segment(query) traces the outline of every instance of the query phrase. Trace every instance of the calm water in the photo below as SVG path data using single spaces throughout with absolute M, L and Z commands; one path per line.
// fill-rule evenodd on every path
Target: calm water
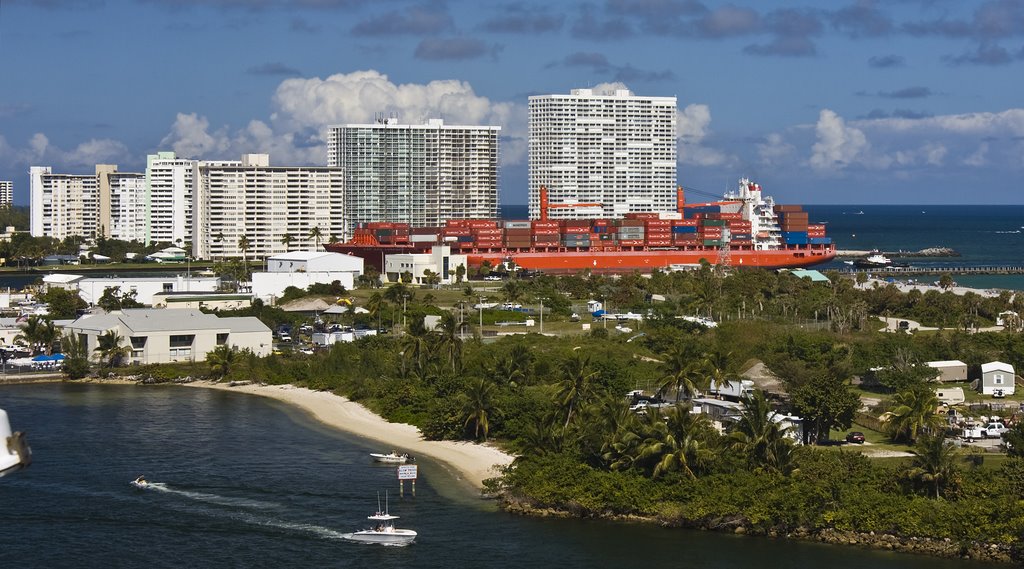
M 421 458 L 417 497 L 398 498 L 393 467 L 375 466 L 366 454 L 379 448 L 322 427 L 289 407 L 259 397 L 179 387 L 100 386 L 51 384 L 0 387 L 0 406 L 8 411 L 17 430 L 28 431 L 36 460 L 31 468 L 0 480 L 0 567 L 376 567 L 409 569 L 439 567 L 543 567 L 576 568 L 652 566 L 694 568 L 926 568 L 981 567 L 977 564 L 820 545 L 665 529 L 647 525 L 521 518 L 495 511 L 491 503 L 478 500 L 441 467 Z M 339 534 L 364 527 L 365 516 L 376 508 L 375 494 L 390 489 L 392 513 L 403 517 L 399 526 L 418 530 L 417 543 L 400 549 L 341 541 Z M 142 472 L 162 489 L 136 491 L 127 483 Z

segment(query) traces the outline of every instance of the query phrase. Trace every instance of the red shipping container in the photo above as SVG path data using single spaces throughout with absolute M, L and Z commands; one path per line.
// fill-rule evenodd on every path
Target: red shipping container
M 698 226 L 698 219 L 687 219 L 685 220 L 675 220 L 671 223 L 673 227 L 694 227 Z
M 719 219 L 733 221 L 738 220 L 742 220 L 742 214 L 738 212 L 730 213 L 723 213 L 725 212 L 719 214 Z
M 472 228 L 479 228 L 484 229 L 497 227 L 497 222 L 492 220 L 469 220 L 468 225 Z
M 462 219 L 454 220 L 448 219 L 450 220 L 446 220 L 446 227 L 468 227 L 469 220 Z
M 825 231 L 827 227 L 823 224 L 808 224 L 808 231 L 813 231 L 811 230 L 820 231 Z
M 371 222 L 367 224 L 367 228 L 372 230 L 383 229 L 393 229 L 395 226 L 395 224 L 390 222 Z
M 560 222 L 556 221 L 535 221 L 532 223 L 532 227 L 535 231 L 541 229 L 553 229 L 558 230 L 561 226 Z
M 595 219 L 597 220 L 592 220 L 592 225 L 595 226 L 610 226 L 611 224 L 609 220 L 601 219 Z
M 564 228 L 564 234 L 590 234 L 590 225 L 581 226 L 569 225 L 567 224 Z
M 798 212 L 802 211 L 802 205 L 775 205 L 773 210 L 777 213 L 784 212 Z
M 670 227 L 672 226 L 672 220 L 651 219 L 653 220 L 648 220 L 646 224 L 647 228 Z
M 647 239 L 647 246 L 670 246 L 672 243 L 671 239 Z

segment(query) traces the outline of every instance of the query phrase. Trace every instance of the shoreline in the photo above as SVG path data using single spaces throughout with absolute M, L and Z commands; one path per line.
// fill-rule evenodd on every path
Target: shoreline
M 490 445 L 461 441 L 428 441 L 423 438 L 418 428 L 410 424 L 391 423 L 360 404 L 338 395 L 324 391 L 316 391 L 288 384 L 280 385 L 269 385 L 253 383 L 232 386 L 204 379 L 178 385 L 268 397 L 288 404 L 309 414 L 312 418 L 325 425 L 365 439 L 383 443 L 380 452 L 388 452 L 393 449 L 417 456 L 425 456 L 435 460 L 450 468 L 455 479 L 468 483 L 478 490 L 483 490 L 483 480 L 499 475 L 496 468 L 510 464 L 514 457 Z M 124 383 L 138 383 L 133 380 Z

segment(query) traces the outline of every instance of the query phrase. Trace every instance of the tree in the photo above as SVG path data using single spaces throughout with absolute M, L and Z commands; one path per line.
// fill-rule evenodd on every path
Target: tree
M 1006 452 L 1009 457 L 1024 457 L 1024 423 L 1018 423 L 1002 434 L 1002 439 L 1006 446 Z
M 466 398 L 463 408 L 463 414 L 465 418 L 464 427 L 468 428 L 470 424 L 474 424 L 474 436 L 478 441 L 482 437 L 486 442 L 489 432 L 489 420 L 495 413 L 494 403 L 496 388 L 495 384 L 482 377 L 470 384 L 465 394 Z
M 911 468 L 904 472 L 904 476 L 920 484 L 933 487 L 935 499 L 940 498 L 942 489 L 955 481 L 958 472 L 957 459 L 959 454 L 952 442 L 946 441 L 942 434 L 922 437 L 912 452 L 914 456 Z
M 62 353 L 65 357 L 61 364 L 62 371 L 69 379 L 73 380 L 82 378 L 88 375 L 90 369 L 89 354 L 86 343 L 72 333 L 67 333 L 61 339 Z
M 282 235 L 280 242 L 284 245 L 286 251 L 290 251 L 290 246 L 294 239 L 292 235 L 288 233 Z
M 829 439 L 830 430 L 844 430 L 849 428 L 855 414 L 861 403 L 858 395 L 852 391 L 846 381 L 826 372 L 820 372 L 791 391 L 792 402 L 796 413 L 803 417 L 805 444 Z
M 78 315 L 78 311 L 87 308 L 88 304 L 81 298 L 77 292 L 57 287 L 51 287 L 49 290 L 37 296 L 38 300 L 44 303 L 48 306 L 48 317 L 55 319 L 75 319 Z
M 445 312 L 441 317 L 439 324 L 434 333 L 437 338 L 438 348 L 445 357 L 449 366 L 453 372 L 457 373 L 461 370 L 462 364 L 462 342 L 460 335 L 467 323 L 458 321 L 453 313 L 449 312 Z
M 456 283 L 458 284 L 462 283 L 465 277 L 466 273 L 466 269 L 465 265 L 460 263 L 455 269 Z
M 666 413 L 663 422 L 657 413 L 649 413 L 655 419 L 657 427 L 655 436 L 649 436 L 641 446 L 639 462 L 652 461 L 654 465 L 651 474 L 654 479 L 670 472 L 679 471 L 691 478 L 696 478 L 696 472 L 705 469 L 715 457 L 709 442 L 712 438 L 713 429 L 706 415 L 693 415 L 688 406 L 675 406 Z
M 947 291 L 951 289 L 955 284 L 954 280 L 951 274 L 947 273 L 943 273 L 940 277 L 938 281 L 938 285 L 942 290 Z
M 130 308 L 136 308 L 144 306 L 136 300 L 137 296 L 137 292 L 133 290 L 122 294 L 119 286 L 105 288 L 103 296 L 96 302 L 98 306 L 108 312 Z
M 590 356 L 583 356 L 580 349 L 576 348 L 572 356 L 561 363 L 561 375 L 562 379 L 556 396 L 559 404 L 565 412 L 565 421 L 562 429 L 567 428 L 576 409 L 582 401 L 586 400 L 589 395 L 591 381 L 597 376 L 597 372 L 590 369 Z
M 315 243 L 315 249 L 319 249 L 321 240 L 323 235 L 322 231 L 319 226 L 314 226 L 310 231 L 307 238 L 314 239 Z
M 101 362 L 106 361 L 109 368 L 114 367 L 119 361 L 123 357 L 128 353 L 128 348 L 122 344 L 124 339 L 117 331 L 112 329 L 105 332 L 97 337 L 97 346 L 94 351 L 98 352 Z
M 33 354 L 41 352 L 50 353 L 52 345 L 59 339 L 59 333 L 52 321 L 37 315 L 31 315 L 24 323 L 19 334 L 15 336 L 14 341 L 27 344 Z
M 237 359 L 238 352 L 231 346 L 227 344 L 221 344 L 207 354 L 206 361 L 213 373 L 218 375 L 219 379 L 223 379 L 229 374 Z
M 249 239 L 245 234 L 239 237 L 237 244 L 239 250 L 243 256 L 243 272 L 246 277 L 248 275 L 247 258 L 247 253 L 251 248 L 252 245 Z
M 883 426 L 892 440 L 913 443 L 917 441 L 919 433 L 932 431 L 939 428 L 943 423 L 943 419 L 935 413 L 939 403 L 934 391 L 924 386 L 908 389 L 897 394 L 893 397 L 891 409 L 880 416 Z
M 783 427 L 775 418 L 776 413 L 771 408 L 763 391 L 758 390 L 747 400 L 743 411 L 729 436 L 733 448 L 741 452 L 753 466 L 784 473 L 789 469 L 793 456 L 793 445 L 788 437 L 789 427 Z
M 663 374 L 661 378 L 661 385 L 659 389 L 659 394 L 665 394 L 671 390 L 675 390 L 675 402 L 679 402 L 684 395 L 689 400 L 702 386 L 704 374 L 700 361 L 695 361 L 683 344 L 675 344 L 671 352 L 664 356 L 664 359 L 659 368 Z

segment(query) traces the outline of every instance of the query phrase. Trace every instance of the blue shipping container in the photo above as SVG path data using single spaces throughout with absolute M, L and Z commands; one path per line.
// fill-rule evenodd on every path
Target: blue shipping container
M 695 226 L 672 226 L 672 233 L 697 233 L 697 227 Z
M 783 231 L 782 234 L 783 241 L 788 244 L 803 245 L 809 244 L 808 243 L 807 231 L 797 231 L 787 232 Z
M 809 238 L 810 244 L 817 245 L 828 245 L 832 243 L 832 238 L 828 237 L 823 238 L 819 237 L 817 238 Z
M 474 241 L 474 240 L 473 236 L 459 236 L 458 238 L 458 242 L 470 242 Z

